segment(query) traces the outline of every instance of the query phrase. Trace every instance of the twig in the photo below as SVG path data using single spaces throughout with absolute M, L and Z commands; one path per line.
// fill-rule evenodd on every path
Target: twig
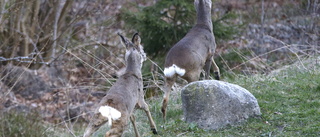
M 4 96 L 5 98 L 8 94 L 9 96 L 9 94 L 16 85 L 18 82 L 18 80 L 19 82 L 22 76 L 25 72 L 24 70 L 18 77 L 15 81 L 14 83 L 10 88 L 7 93 L 6 92 Z M 2 76 L 1 82 L 3 78 L 6 77 L 13 71 L 11 69 L 10 72 L 9 72 L 3 77 Z
M 73 132 L 73 130 L 72 132 L 64 119 L 63 122 L 65 125 L 65 126 L 71 134 L 75 137 L 77 137 Z M 63 118 L 59 112 L 58 113 L 62 119 L 63 119 Z
M 220 57 L 224 63 L 227 67 L 230 72 L 233 72 L 231 73 L 235 76 L 238 76 L 232 71 L 233 69 L 232 70 L 226 61 L 221 55 L 220 53 L 219 55 Z
M 189 132 L 184 132 L 179 134 L 178 133 L 177 137 L 182 136 L 187 133 Z
M 36 53 L 32 53 L 28 56 L 21 56 L 10 58 L 0 57 L 0 62 L 9 61 L 15 61 L 23 63 L 38 64 L 43 64 L 47 65 L 50 63 L 46 62 L 42 61 L 43 62 L 35 62 L 33 61 L 34 57 L 28 57 L 33 55 L 35 55 L 33 54 L 40 55 Z
M 154 80 L 151 81 L 157 86 L 157 87 L 161 89 L 161 91 L 166 91 L 162 88 L 164 87 L 159 86 L 157 82 Z M 152 72 L 152 74 L 153 80 L 154 78 L 154 74 Z
M 262 56 L 266 55 L 279 50 L 285 48 L 286 48 L 296 56 L 299 62 L 305 70 L 306 68 L 303 64 L 298 54 L 291 50 L 290 47 L 294 45 L 289 45 L 284 42 L 269 35 L 266 35 L 266 37 L 271 39 L 282 44 L 283 46 L 270 51 L 259 55 L 248 60 L 247 61 L 240 64 L 232 68 L 231 70 L 233 70 L 241 66 L 250 61 L 261 57 Z
M 56 0 L 56 5 L 55 5 L 57 9 L 56 10 L 54 23 L 53 28 L 53 38 L 54 42 L 53 40 L 52 51 L 51 58 L 54 58 L 55 56 L 55 52 L 57 45 L 57 40 L 58 26 L 58 22 L 61 15 L 60 14 L 61 9 L 60 6 L 60 0 L 58 0 L 57 2 Z
M 3 20 L 2 19 L 4 15 L 5 17 L 5 14 L 3 13 L 9 12 L 5 9 L 7 5 L 7 0 L 4 1 L 1 2 L 3 2 L 1 6 L 0 4 L 1 8 L 0 6 L 0 14 L 1 12 L 0 17 L 0 24 L 2 24 Z M 2 32 L 3 31 L 3 27 L 0 27 L 0 31 Z
M 284 47 L 285 47 L 294 54 L 297 58 L 299 62 L 305 70 L 306 69 L 307 69 L 303 64 L 298 54 L 293 51 L 289 48 L 289 45 L 284 42 L 269 35 L 266 35 L 266 37 L 271 38 L 271 39 L 280 43 L 284 45 Z
M 265 53 L 259 55 L 248 60 L 247 61 L 240 64 L 230 69 L 230 71 L 231 71 L 243 65 L 248 62 L 261 57 L 262 56 L 266 55 L 279 50 L 287 47 L 285 46 L 278 48 Z
M 98 72 L 110 85 L 113 85 L 113 83 L 107 79 L 101 71 L 95 68 L 86 62 L 81 59 L 81 58 L 74 54 L 69 50 L 65 49 L 63 49 L 67 51 L 65 52 L 67 52 L 79 60 L 86 65 Z
M 48 63 L 44 63 L 44 62 L 43 58 L 41 54 L 44 54 L 42 53 L 41 53 L 37 47 L 36 43 L 25 33 L 18 31 L 20 30 L 14 29 L 10 29 L 12 30 L 19 34 L 24 36 L 24 39 L 27 41 L 24 43 L 31 43 L 31 44 L 34 48 L 34 52 L 37 52 L 35 53 L 30 53 L 29 57 L 30 55 L 34 55 L 39 56 L 40 59 L 42 63 L 39 64 L 46 64 Z M 32 61 L 30 62 L 22 62 L 25 63 L 31 63 L 35 64 L 36 63 Z M 39 44 L 39 38 L 40 40 L 39 36 L 37 36 L 37 40 L 35 41 L 38 41 Z M 32 59 L 34 59 L 33 57 Z
M 264 0 L 261 0 L 261 8 L 262 6 L 261 15 L 261 37 L 259 38 L 261 38 L 259 42 L 262 43 L 263 41 L 263 39 L 262 39 L 264 35 L 264 25 L 265 15 Z
M 161 70 L 162 73 L 163 71 L 160 66 L 156 65 L 158 64 L 156 63 L 149 58 L 147 56 L 147 59 L 153 63 L 155 65 Z

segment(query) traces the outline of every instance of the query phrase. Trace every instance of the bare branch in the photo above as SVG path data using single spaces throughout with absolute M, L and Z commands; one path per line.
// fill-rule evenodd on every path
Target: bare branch
M 61 11 L 60 4 L 60 0 L 57 0 L 55 7 L 57 8 L 56 10 L 54 23 L 53 28 L 53 43 L 52 48 L 53 46 L 51 53 L 52 51 L 51 58 L 52 58 L 56 57 L 55 56 L 57 41 L 58 22 L 61 15 L 60 14 L 60 9 Z

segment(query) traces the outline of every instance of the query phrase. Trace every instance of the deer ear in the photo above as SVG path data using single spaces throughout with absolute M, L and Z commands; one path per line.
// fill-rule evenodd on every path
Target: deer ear
M 141 42 L 141 39 L 138 33 L 135 33 L 132 38 L 132 43 L 133 43 L 137 46 L 139 46 Z
M 130 45 L 130 41 L 119 33 L 117 34 L 120 36 L 120 40 L 123 45 L 124 46 L 128 49 Z

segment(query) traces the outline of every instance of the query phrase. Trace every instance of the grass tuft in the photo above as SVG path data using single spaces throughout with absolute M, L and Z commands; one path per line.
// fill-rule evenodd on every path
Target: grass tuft
M 50 137 L 54 135 L 54 132 L 50 130 L 43 125 L 45 125 L 38 115 L 34 114 L 23 114 L 11 112 L 9 113 L 5 113 L 3 112 L 0 116 L 0 136 L 3 137 Z

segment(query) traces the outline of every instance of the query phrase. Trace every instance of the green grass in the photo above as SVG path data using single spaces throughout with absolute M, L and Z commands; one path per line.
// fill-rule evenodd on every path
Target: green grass
M 162 98 L 161 96 L 147 100 L 149 107 L 158 129 L 159 135 L 153 135 L 149 128 L 148 119 L 143 111 L 137 110 L 135 114 L 139 132 L 141 136 L 156 137 L 174 137 L 178 136 L 189 137 L 236 136 L 288 136 L 320 136 L 320 64 L 306 64 L 304 69 L 299 63 L 290 66 L 283 70 L 266 75 L 258 75 L 250 76 L 236 75 L 232 78 L 224 77 L 224 81 L 240 85 L 252 93 L 257 99 L 260 106 L 262 115 L 256 118 L 250 118 L 245 122 L 237 126 L 228 126 L 218 130 L 205 130 L 198 128 L 196 124 L 192 123 L 187 123 L 183 121 L 183 113 L 181 107 L 180 89 L 172 92 L 168 108 L 167 121 L 164 122 L 160 111 Z M 56 136 L 73 137 L 67 130 L 58 129 L 60 134 L 50 132 L 54 129 L 48 124 L 44 124 L 32 116 L 28 116 L 8 114 L 9 115 L 1 115 L 0 124 L 0 136 Z M 134 136 L 134 131 L 130 122 L 128 128 L 125 130 L 124 137 L 129 137 Z M 102 127 L 94 136 L 102 137 L 110 127 Z M 75 135 L 80 136 L 83 132 L 85 127 L 76 129 Z M 312 63 L 314 61 L 308 61 Z
M 9 112 L 9 113 L 2 112 L 0 115 L 0 137 L 49 137 L 54 135 L 54 132 L 45 126 L 50 124 L 45 124 L 41 121 L 40 117 L 36 114 L 30 114 Z
M 163 122 L 160 111 L 162 97 L 148 100 L 153 117 L 157 125 L 159 131 L 159 135 L 153 135 L 149 130 L 149 126 L 144 114 L 141 110 L 136 113 L 139 131 L 144 136 L 163 136 L 170 137 L 181 136 L 190 137 L 197 136 L 201 137 L 212 136 L 320 136 L 320 64 L 311 65 L 313 69 L 309 68 L 305 69 L 299 65 L 295 64 L 279 72 L 268 75 L 257 75 L 248 77 L 248 76 L 237 75 L 236 78 L 226 78 L 223 80 L 242 86 L 251 92 L 257 99 L 261 109 L 262 115 L 257 118 L 250 118 L 245 122 L 238 126 L 233 127 L 229 126 L 215 131 L 208 131 L 200 129 L 193 123 L 189 124 L 182 120 L 183 114 L 181 107 L 180 91 L 176 91 L 172 94 L 168 109 L 167 122 Z M 130 136 L 135 135 L 130 124 L 130 132 L 126 132 L 125 136 Z

